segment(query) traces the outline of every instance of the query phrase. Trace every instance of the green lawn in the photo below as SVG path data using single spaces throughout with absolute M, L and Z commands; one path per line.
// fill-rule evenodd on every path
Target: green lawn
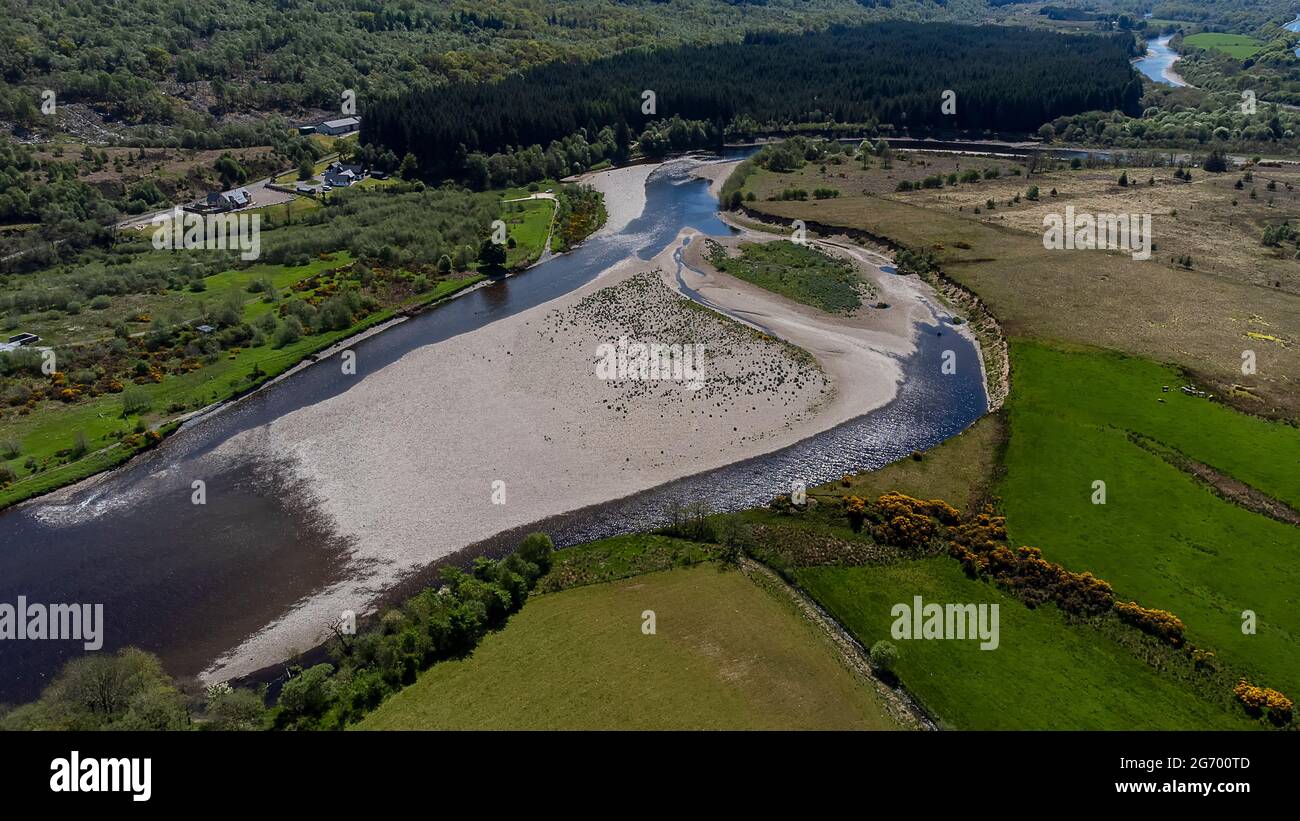
M 439 663 L 421 675 L 416 683 L 390 698 L 358 726 L 362 729 L 895 729 L 872 689 L 855 678 L 836 657 L 827 640 L 788 603 L 756 585 L 738 571 L 721 571 L 713 564 L 660 572 L 535 597 L 501 631 L 488 635 L 469 658 Z M 656 635 L 642 633 L 642 612 L 656 611 Z
M 1051 605 L 1033 610 L 988 583 L 967 579 L 954 559 L 940 557 L 891 565 L 847 568 L 807 568 L 797 571 L 797 581 L 865 646 L 887 638 L 900 649 L 896 673 L 944 727 L 960 729 L 1247 729 L 1256 725 L 1252 720 L 1203 701 L 1179 683 L 1163 677 L 1124 648 L 1092 627 L 1068 624 L 1061 612 Z M 976 640 L 893 640 L 891 608 L 898 603 L 911 604 L 917 594 L 927 603 L 997 603 L 999 607 L 999 647 L 983 651 Z
M 1300 505 L 1300 430 L 1244 415 L 1176 390 L 1183 383 L 1173 370 L 1148 361 L 1090 350 L 1067 351 L 1041 344 L 1017 341 L 1012 347 L 1013 392 L 1008 406 L 1011 430 L 1004 477 L 999 487 L 1013 542 L 1040 546 L 1046 557 L 1077 571 L 1088 570 L 1112 583 L 1118 596 L 1175 613 L 1186 623 L 1188 638 L 1259 679 L 1254 683 L 1300 693 L 1300 531 L 1222 500 L 1165 461 L 1130 442 L 1126 431 L 1140 432 L 1295 506 Z M 1257 635 L 1242 635 L 1242 611 L 1253 610 L 1260 621 Z M 1106 482 L 1106 504 L 1092 505 L 1092 483 Z
M 709 260 L 717 269 L 793 300 L 833 313 L 851 313 L 860 307 L 865 284 L 850 262 L 824 254 L 810 246 L 781 240 L 764 243 L 742 243 L 738 256 L 726 257 L 720 245 L 712 244 Z
M 1265 44 L 1249 36 L 1236 34 L 1203 32 L 1185 37 L 1183 41 L 1186 45 L 1209 50 L 1215 50 L 1227 54 L 1235 59 L 1244 60 L 1259 52 Z
M 515 240 L 516 246 L 507 250 L 507 268 L 513 268 L 530 264 L 539 258 L 546 242 L 555 210 L 555 202 L 548 199 L 538 199 L 503 204 L 503 218 L 506 223 L 509 237 Z

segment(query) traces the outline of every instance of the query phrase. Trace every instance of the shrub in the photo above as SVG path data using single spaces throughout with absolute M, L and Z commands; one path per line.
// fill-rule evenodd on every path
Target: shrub
M 290 315 L 282 322 L 277 330 L 275 338 L 276 347 L 280 348 L 297 342 L 302 338 L 304 331 L 303 323 L 299 320 L 297 316 Z
M 329 707 L 337 691 L 337 682 L 332 679 L 332 665 L 322 663 L 300 671 L 286 682 L 281 691 L 277 706 L 276 726 L 286 729 L 312 729 Z
M 122 393 L 122 416 L 124 417 L 146 413 L 150 409 L 152 402 L 148 392 L 139 388 L 129 388 Z
M 543 533 L 531 533 L 524 538 L 516 552 L 521 560 L 536 565 L 541 575 L 550 569 L 554 546 L 550 537 Z
M 869 652 L 870 665 L 879 672 L 892 674 L 899 656 L 899 650 L 893 643 L 887 640 L 879 640 L 872 645 Z
M 1242 678 L 1234 688 L 1234 694 L 1250 714 L 1256 716 L 1267 714 L 1269 720 L 1280 726 L 1290 723 L 1293 715 L 1293 702 L 1281 692 L 1268 688 L 1259 687 Z
M 868 514 L 876 524 L 872 529 L 872 536 L 879 542 L 904 548 L 917 549 L 927 545 L 939 534 L 933 518 L 945 523 L 956 523 L 958 515 L 957 510 L 941 500 L 924 501 L 898 493 L 888 493 L 878 497 Z
M 1203 167 L 1207 172 L 1216 173 L 1221 173 L 1226 171 L 1228 166 L 1227 154 L 1221 149 L 1214 149 L 1207 156 L 1203 163 Z
M 262 729 L 267 711 L 261 695 L 248 690 L 231 688 L 224 684 L 224 688 L 209 692 L 207 696 L 206 723 L 202 726 L 206 729 L 222 731 L 245 731 Z
M 1131 601 L 1129 603 L 1115 602 L 1114 609 L 1121 620 L 1150 634 L 1166 640 L 1176 647 L 1182 646 L 1184 639 L 1184 624 L 1175 616 L 1167 611 L 1145 608 Z
M 852 530 L 856 533 L 861 531 L 867 515 L 867 505 L 864 499 L 853 495 L 849 495 L 840 500 Z

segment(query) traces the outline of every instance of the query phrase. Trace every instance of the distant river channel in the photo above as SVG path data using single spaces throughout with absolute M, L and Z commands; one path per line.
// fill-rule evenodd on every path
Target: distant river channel
M 1188 85 L 1172 68 L 1174 63 L 1179 59 L 1179 54 L 1168 46 L 1173 35 L 1167 35 L 1147 41 L 1148 54 L 1134 62 L 1135 67 L 1153 81 L 1176 87 L 1182 87 Z

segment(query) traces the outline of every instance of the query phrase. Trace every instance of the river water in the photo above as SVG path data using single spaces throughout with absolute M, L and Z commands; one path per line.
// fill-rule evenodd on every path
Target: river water
M 1172 69 L 1173 64 L 1179 59 L 1179 55 L 1168 45 L 1173 35 L 1167 35 L 1153 39 L 1147 41 L 1148 54 L 1134 62 L 1136 68 L 1153 81 L 1176 87 L 1182 87 L 1188 85 Z
M 1283 28 L 1292 32 L 1300 32 L 1300 13 L 1297 13 L 1296 19 L 1284 25 Z M 1300 58 L 1300 45 L 1295 50 L 1295 55 Z
M 228 439 L 302 407 L 368 384 L 327 365 L 310 367 L 183 428 L 155 450 L 100 478 L 51 499 L 39 499 L 0 514 L 0 602 L 103 603 L 105 651 L 133 644 L 160 655 L 172 675 L 192 675 L 309 596 L 342 579 L 350 547 L 315 510 L 310 487 L 302 486 L 281 461 L 246 458 L 216 460 L 214 450 Z M 659 525 L 674 502 L 705 500 L 717 511 L 759 505 L 800 479 L 811 484 L 882 465 L 959 433 L 988 409 L 976 349 L 938 314 L 918 332 L 916 352 L 901 363 L 905 379 L 895 400 L 884 407 L 777 452 L 664 485 L 624 499 L 556 516 L 540 523 L 561 546 Z M 649 260 L 687 226 L 715 236 L 728 233 L 705 181 L 689 178 L 690 161 L 671 161 L 655 171 L 648 180 L 645 212 L 616 234 L 595 237 L 572 252 L 472 292 L 353 345 L 367 367 L 385 367 L 411 350 L 464 333 L 566 294 L 630 254 Z M 79 641 L 0 641 L 0 703 L 32 699 L 67 660 L 84 652 Z M 219 488 L 221 504 L 193 505 L 190 482 L 202 475 L 210 493 Z M 939 368 L 946 350 L 956 354 L 956 374 L 943 375 Z

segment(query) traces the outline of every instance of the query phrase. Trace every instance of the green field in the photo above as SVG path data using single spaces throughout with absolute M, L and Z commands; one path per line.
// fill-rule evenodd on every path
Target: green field
M 1162 676 L 1124 648 L 1089 626 L 1071 625 L 1053 605 L 1032 610 L 990 584 L 966 578 L 955 560 L 944 557 L 884 566 L 845 568 L 807 568 L 797 572 L 798 581 L 866 646 L 886 638 L 900 648 L 896 671 L 901 681 L 945 727 L 960 729 L 1246 729 L 1255 725 L 1243 714 L 1235 714 L 1199 699 L 1192 691 Z M 976 640 L 891 640 L 892 605 L 910 602 L 918 594 L 927 602 L 999 604 L 999 647 L 983 651 Z
M 1300 501 L 1300 475 L 1296 471 L 1300 430 L 1234 412 L 1205 399 L 1187 396 L 1176 390 L 1183 382 L 1173 370 L 1148 361 L 1089 350 L 1067 351 L 1034 342 L 1013 343 L 1013 393 L 1008 406 L 1011 425 L 1005 477 L 998 488 L 1014 543 L 1041 546 L 1046 557 L 1077 571 L 1088 570 L 1112 583 L 1117 597 L 1173 612 L 1187 624 L 1187 637 L 1259 679 L 1255 682 L 1290 693 L 1300 690 L 1300 611 L 1295 604 L 1300 587 L 1300 531 L 1219 498 L 1178 469 L 1129 441 L 1127 431 L 1139 432 L 1296 507 Z M 1242 635 L 1242 611 L 1258 614 L 1258 635 Z M 1092 483 L 1106 482 L 1106 504 L 1092 504 Z
M 488 635 L 468 659 L 441 662 L 422 674 L 416 683 L 389 699 L 358 726 L 365 729 L 894 729 L 871 688 L 857 680 L 839 661 L 827 640 L 786 602 L 761 588 L 738 571 L 720 571 L 716 565 L 702 565 L 533 597 L 502 631 Z M 656 611 L 656 635 L 642 634 L 642 612 Z
M 1183 41 L 1186 45 L 1203 49 L 1219 51 L 1239 60 L 1245 60 L 1262 50 L 1265 44 L 1249 36 L 1237 34 L 1203 32 L 1185 37 Z
M 544 249 L 555 211 L 555 202 L 548 199 L 537 199 L 520 202 L 508 202 L 503 204 L 505 211 L 503 218 L 506 223 L 509 237 L 515 240 L 516 246 L 507 250 L 507 268 L 516 268 L 526 266 L 536 261 Z
M 737 256 L 727 256 L 720 245 L 710 245 L 709 261 L 721 271 L 793 300 L 816 307 L 830 313 L 851 313 L 861 306 L 866 285 L 849 262 L 825 254 L 810 246 L 782 240 L 765 243 L 743 243 Z

